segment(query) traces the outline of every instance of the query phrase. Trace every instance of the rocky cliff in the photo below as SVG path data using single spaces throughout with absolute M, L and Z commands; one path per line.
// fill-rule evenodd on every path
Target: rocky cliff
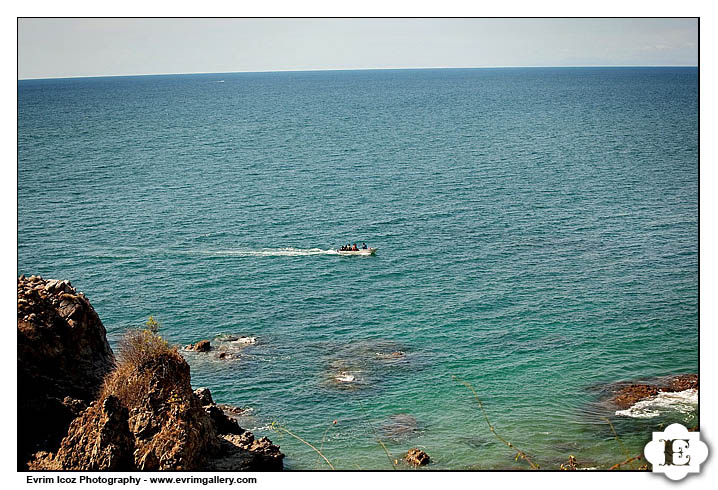
M 70 422 L 96 398 L 105 376 L 114 367 L 114 355 L 106 339 L 106 331 L 94 309 L 82 293 L 78 293 L 69 281 L 48 281 L 36 276 L 27 277 L 21 276 L 18 281 L 17 351 L 18 357 L 18 466 L 22 469 L 32 452 L 51 449 L 57 446 L 69 427 Z
M 193 393 L 190 382 L 190 368 L 179 352 L 154 333 L 144 329 L 129 331 L 121 343 L 117 361 L 106 341 L 105 330 L 90 303 L 67 282 L 21 277 L 18 283 L 18 328 L 19 434 L 32 433 L 33 439 L 21 438 L 18 465 L 20 469 L 45 470 L 98 470 L 121 471 L 144 470 L 281 470 L 284 454 L 266 438 L 256 440 L 213 402 L 208 389 Z M 32 425 L 40 421 L 41 429 Z M 53 437 L 43 437 L 44 431 Z M 29 414 L 23 411 L 34 408 Z

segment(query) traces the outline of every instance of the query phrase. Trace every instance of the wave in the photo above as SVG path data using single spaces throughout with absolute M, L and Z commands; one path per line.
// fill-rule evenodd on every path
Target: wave
M 629 408 L 625 410 L 621 410 L 614 412 L 618 416 L 623 416 L 635 418 L 653 418 L 667 413 L 676 412 L 687 414 L 696 410 L 698 403 L 698 390 L 694 389 L 689 389 L 678 392 L 662 392 L 652 397 L 637 402 Z
M 337 255 L 337 250 L 325 250 L 318 248 L 300 249 L 288 247 L 286 248 L 278 248 L 274 249 L 268 248 L 255 250 L 249 249 L 222 250 L 212 251 L 205 251 L 201 252 L 209 255 L 222 256 L 258 257 L 273 256 L 300 256 L 323 255 Z

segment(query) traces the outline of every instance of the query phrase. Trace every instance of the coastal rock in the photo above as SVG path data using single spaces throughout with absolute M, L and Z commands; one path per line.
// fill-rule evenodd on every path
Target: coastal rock
M 698 375 L 694 374 L 689 374 L 683 375 L 676 376 L 670 379 L 667 385 L 661 391 L 671 391 L 675 392 L 680 391 L 684 391 L 688 389 L 699 389 Z
M 427 453 L 417 448 L 412 448 L 406 453 L 405 460 L 410 464 L 416 467 L 426 465 L 430 462 L 430 458 Z
M 130 432 L 128 424 L 128 411 L 115 396 L 107 396 L 102 403 L 94 402 L 89 409 L 71 423 L 68 434 L 63 440 L 57 453 L 53 458 L 51 454 L 41 454 L 29 467 L 34 470 L 68 470 L 80 468 L 89 471 L 101 470 L 108 471 L 130 471 L 135 469 L 134 458 L 134 438 Z
M 218 457 L 210 462 L 208 469 L 218 471 L 233 469 L 248 470 L 282 470 L 284 454 L 280 452 L 279 447 L 273 444 L 266 437 L 256 440 L 250 431 L 239 435 L 230 434 L 221 436 L 221 447 Z
M 193 391 L 190 384 L 190 367 L 178 351 L 149 329 L 129 330 L 120 344 L 119 358 L 116 362 L 107 342 L 104 327 L 84 295 L 77 294 L 68 281 L 46 281 L 36 276 L 18 280 L 18 429 L 22 435 L 19 444 L 18 468 L 24 470 L 100 470 L 119 471 L 142 470 L 204 470 L 215 467 L 230 470 L 282 469 L 283 454 L 266 437 L 256 441 L 251 433 L 243 429 L 214 402 L 208 389 Z
M 212 404 L 203 408 L 210 417 L 218 434 L 224 435 L 225 434 L 241 434 L 245 432 L 238 424 L 237 420 L 226 415 L 224 411 L 216 405 Z
M 129 410 L 129 426 L 135 438 L 134 459 L 139 468 L 163 470 L 194 470 L 201 469 L 208 456 L 218 449 L 216 431 L 212 422 L 191 389 L 189 365 L 175 350 L 155 355 L 144 364 L 117 370 L 110 375 L 105 387 L 105 393 L 118 395 Z
M 217 406 L 221 409 L 226 413 L 236 414 L 237 415 L 241 415 L 246 413 L 247 409 L 231 405 L 225 404 L 218 404 Z
M 205 387 L 201 387 L 193 391 L 199 400 L 200 404 L 204 407 L 205 406 L 214 404 L 211 393 L 209 389 Z
M 654 385 L 638 384 L 632 384 L 622 387 L 619 391 L 613 398 L 613 401 L 619 408 L 624 409 L 629 407 L 641 400 L 659 394 L 659 387 Z
M 61 440 L 80 407 L 85 407 L 96 398 L 104 377 L 114 366 L 114 356 L 106 338 L 106 331 L 96 312 L 84 296 L 80 296 L 68 281 L 48 281 L 34 275 L 27 278 L 20 276 L 17 283 L 18 301 L 17 321 L 18 387 L 18 427 L 22 434 L 18 441 L 18 469 L 24 469 L 35 451 L 55 452 Z
M 102 395 L 116 394 L 129 410 L 129 428 L 134 437 L 134 461 L 137 468 L 147 470 L 202 470 L 213 467 L 217 459 L 223 460 L 223 468 L 229 470 L 281 469 L 283 456 L 276 445 L 272 447 L 244 445 L 231 449 L 232 458 L 227 459 L 226 436 L 242 436 L 244 440 L 253 439 L 253 435 L 239 426 L 236 420 L 226 415 L 222 409 L 213 402 L 211 392 L 206 388 L 193 391 L 190 384 L 190 372 L 189 365 L 176 350 L 166 347 L 167 351 L 154 355 L 146 362 L 137 366 L 120 365 L 107 379 Z
M 211 349 L 211 345 L 209 340 L 202 340 L 194 344 L 190 345 L 186 347 L 187 350 L 191 350 L 199 352 L 209 352 Z
M 218 434 L 242 434 L 246 431 L 239 426 L 237 420 L 227 415 L 222 407 L 214 403 L 210 390 L 205 387 L 195 389 L 194 393 L 200 402 L 206 412 L 210 417 Z
M 637 402 L 656 395 L 661 392 L 674 392 L 683 391 L 689 389 L 698 389 L 699 386 L 697 374 L 689 374 L 670 377 L 655 383 L 641 383 L 625 384 L 617 386 L 613 391 L 611 400 L 619 409 L 626 409 L 632 406 Z

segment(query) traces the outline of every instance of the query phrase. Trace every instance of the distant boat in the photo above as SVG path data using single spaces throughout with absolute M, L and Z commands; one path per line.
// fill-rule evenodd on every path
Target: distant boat
M 343 255 L 364 255 L 366 256 L 371 255 L 375 255 L 377 248 L 370 248 L 366 249 L 360 249 L 355 251 L 351 250 L 336 250 L 338 254 Z

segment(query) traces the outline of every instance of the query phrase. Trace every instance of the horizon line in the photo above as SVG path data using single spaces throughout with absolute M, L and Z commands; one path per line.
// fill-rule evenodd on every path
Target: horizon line
M 402 70 L 441 70 L 494 69 L 529 68 L 699 68 L 698 64 L 675 65 L 669 65 L 511 65 L 489 66 L 443 67 L 403 67 L 381 68 L 319 68 L 297 69 L 253 70 L 226 71 L 216 72 L 211 71 L 205 72 L 176 72 L 154 73 L 126 74 L 102 75 L 78 75 L 17 78 L 18 81 L 93 78 L 131 77 L 154 76 L 189 75 L 238 74 L 267 73 L 292 73 L 338 71 L 379 71 Z

